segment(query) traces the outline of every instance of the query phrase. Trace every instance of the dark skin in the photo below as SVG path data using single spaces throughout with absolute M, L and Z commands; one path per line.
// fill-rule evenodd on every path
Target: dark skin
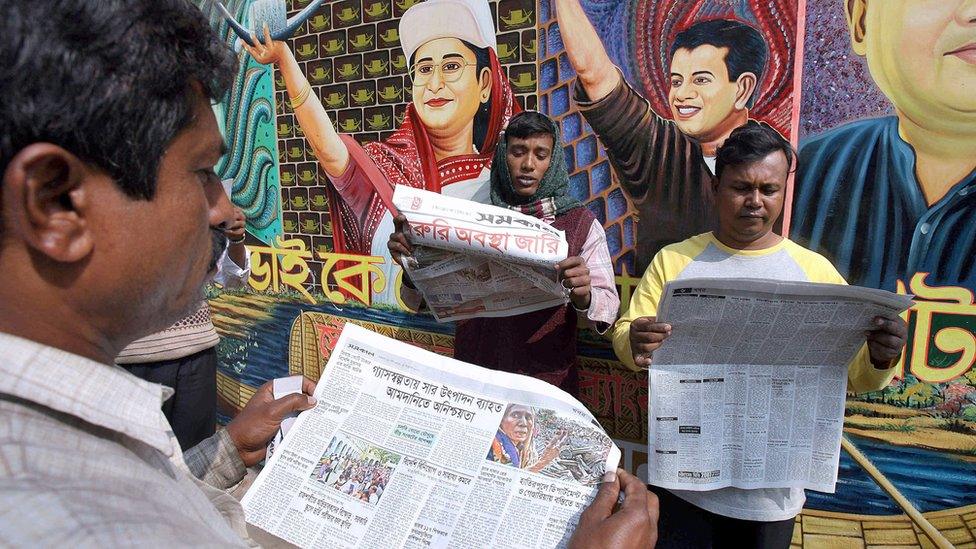
M 243 243 L 243 239 L 245 235 L 245 225 L 246 219 L 244 213 L 240 208 L 234 207 L 232 216 L 223 229 L 223 233 L 229 239 L 228 254 L 233 261 L 239 266 L 243 268 L 245 264 L 247 251 L 246 247 Z
M 785 153 L 776 151 L 755 162 L 725 167 L 720 178 L 713 178 L 712 187 L 719 224 L 715 236 L 723 244 L 733 249 L 758 250 L 771 248 L 784 238 L 772 231 L 783 210 L 789 167 Z M 904 348 L 907 336 L 907 323 L 900 317 L 879 317 L 874 318 L 875 329 L 865 333 L 871 363 L 879 370 L 892 367 Z M 631 325 L 629 336 L 634 360 L 638 367 L 648 367 L 651 362 L 651 354 L 671 335 L 671 325 L 657 322 L 655 316 L 637 318 Z
M 569 542 L 570 549 L 601 549 L 609 547 L 617 549 L 646 549 L 655 547 L 658 536 L 657 525 L 659 514 L 659 503 L 656 495 L 648 491 L 641 480 L 622 469 L 617 469 L 616 475 L 610 474 L 600 488 L 594 500 L 581 516 L 577 528 Z M 623 502 L 617 505 L 618 497 L 622 491 L 624 498 Z
M 193 87 L 195 106 L 193 121 L 168 144 L 160 163 L 156 193 L 151 201 L 128 197 L 106 173 L 63 148 L 50 143 L 32 143 L 16 153 L 2 174 L 0 264 L 6 283 L 0 286 L 0 331 L 110 365 L 121 350 L 136 339 L 165 328 L 194 310 L 203 297 L 202 288 L 213 275 L 215 236 L 244 229 L 212 168 L 222 156 L 223 142 L 211 107 L 198 86 Z M 312 407 L 315 401 L 304 395 L 294 395 L 277 402 L 270 401 L 271 384 L 263 386 L 227 429 L 246 465 L 255 465 L 285 415 Z M 149 226 L 162 237 L 150 237 L 136 228 Z M 315 386 L 306 380 L 304 388 L 309 394 Z
M 512 178 L 512 184 L 516 194 L 529 198 L 534 196 L 544 175 L 550 166 L 554 143 L 553 137 L 548 134 L 535 134 L 526 138 L 506 137 L 507 149 L 506 161 Z M 569 298 L 576 309 L 585 310 L 589 307 L 591 296 L 591 282 L 590 273 L 584 259 L 579 256 L 571 256 L 556 264 L 558 280 L 569 292 Z M 395 229 L 388 242 L 388 248 L 393 259 L 403 267 L 401 257 L 412 255 L 413 251 L 407 231 L 407 219 L 399 212 L 394 218 Z

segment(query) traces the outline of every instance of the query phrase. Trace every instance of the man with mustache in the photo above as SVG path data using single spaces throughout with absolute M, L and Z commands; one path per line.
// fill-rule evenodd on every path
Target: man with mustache
M 228 427 L 183 454 L 160 407 L 173 391 L 137 378 L 112 363 L 127 344 L 190 313 L 201 300 L 201 288 L 213 274 L 225 236 L 214 229 L 226 220 L 231 206 L 213 170 L 224 148 L 211 103 L 225 94 L 235 72 L 233 55 L 209 27 L 203 15 L 186 0 L 64 0 L 59 2 L 5 1 L 0 35 L 0 167 L 0 345 L 0 547 L 72 546 L 231 547 L 250 545 L 241 504 L 223 490 L 242 480 L 246 467 L 259 463 L 285 415 L 315 407 L 314 384 L 304 379 L 303 392 L 273 401 L 271 382 L 262 386 Z M 584 514 L 570 544 L 577 548 L 654 546 L 657 502 L 635 477 L 623 472 L 604 483 L 595 501 Z M 140 228 L 149 226 L 160 236 L 148 239 Z M 627 499 L 616 507 L 620 491 Z
M 668 246 L 657 253 L 634 292 L 629 309 L 615 324 L 612 343 L 619 359 L 631 368 L 650 366 L 653 352 L 666 343 L 673 326 L 657 321 L 656 314 L 666 282 L 699 278 L 749 278 L 842 284 L 846 282 L 827 259 L 775 233 L 772 229 L 783 211 L 788 176 L 796 158 L 790 144 L 771 127 L 752 121 L 733 131 L 717 152 L 716 175 L 712 183 L 718 229 Z M 664 503 L 661 516 L 662 548 L 711 547 L 786 549 L 790 545 L 795 516 L 801 511 L 805 500 L 804 490 L 785 486 L 759 489 L 726 488 L 706 491 L 654 489 Z M 847 391 L 865 392 L 883 389 L 895 375 L 894 364 L 905 345 L 908 330 L 904 319 L 875 317 L 875 329 L 865 334 L 865 344 L 849 366 Z M 768 325 L 745 325 L 739 338 L 751 338 L 754 332 L 768 330 Z M 772 330 L 789 330 L 771 318 Z
M 853 53 L 865 57 L 872 78 L 894 107 L 894 115 L 856 121 L 802 141 L 790 235 L 828 256 L 852 283 L 895 291 L 900 280 L 906 284 L 918 273 L 925 273 L 928 286 L 958 286 L 976 291 L 976 111 L 976 0 L 845 0 Z
M 174 396 L 163 404 L 163 411 L 183 449 L 191 448 L 215 433 L 217 397 L 216 375 L 218 359 L 216 348 L 219 338 L 212 321 L 210 308 L 206 300 L 201 300 L 193 313 L 181 319 L 166 329 L 139 339 L 122 350 L 115 362 L 139 378 L 170 387 L 175 391 Z M 241 210 L 224 199 L 221 217 L 216 220 L 212 241 L 213 267 L 217 269 L 213 281 L 225 289 L 239 288 L 245 285 L 250 272 L 249 257 L 244 243 L 245 231 L 245 216 Z
M 643 272 L 653 256 L 660 248 L 711 228 L 714 215 L 709 186 L 714 171 L 716 150 L 732 131 L 749 121 L 749 109 L 753 106 L 768 58 L 768 47 L 761 33 L 747 24 L 732 20 L 709 20 L 696 23 L 678 34 L 671 46 L 669 103 L 673 120 L 665 120 L 655 114 L 647 101 L 628 84 L 610 58 L 578 0 L 555 0 L 560 31 L 570 62 L 578 75 L 573 96 L 578 108 L 605 147 L 623 189 L 631 198 L 639 214 L 636 244 L 636 272 Z

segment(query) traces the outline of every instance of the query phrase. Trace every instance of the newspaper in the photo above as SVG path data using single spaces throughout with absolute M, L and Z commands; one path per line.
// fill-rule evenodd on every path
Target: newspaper
M 594 497 L 604 472 L 618 467 L 620 452 L 585 407 L 567 394 L 539 380 L 476 367 L 393 340 L 347 323 L 316 388 L 317 407 L 301 414 L 242 500 L 248 522 L 301 547 L 423 548 L 430 547 L 564 547 L 584 509 Z
M 843 424 L 848 365 L 865 342 L 865 332 L 872 329 L 874 316 L 894 317 L 911 306 L 911 297 L 879 290 L 839 285 L 748 279 L 687 279 L 666 284 L 657 320 L 672 324 L 672 335 L 654 354 L 649 374 L 649 483 L 666 488 L 702 491 L 727 487 L 748 488 L 806 488 L 833 494 L 835 488 Z
M 406 268 L 410 278 L 424 297 L 435 318 L 441 322 L 468 318 L 511 316 L 565 304 L 569 294 L 558 281 L 555 264 L 567 257 L 568 245 L 563 233 L 538 219 L 515 211 L 451 197 L 401 185 L 395 188 L 393 203 L 408 220 L 410 238 L 414 248 L 413 259 L 408 258 Z

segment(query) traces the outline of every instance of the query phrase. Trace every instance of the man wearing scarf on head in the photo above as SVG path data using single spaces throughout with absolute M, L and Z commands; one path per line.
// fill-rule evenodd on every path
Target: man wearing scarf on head
M 523 112 L 513 117 L 497 146 L 491 169 L 491 201 L 493 205 L 512 209 L 536 217 L 565 232 L 569 247 L 569 257 L 557 265 L 559 276 L 570 297 L 569 304 L 510 317 L 470 319 L 458 322 L 455 339 L 455 358 L 492 369 L 530 375 L 558 386 L 574 395 L 578 393 L 578 377 L 576 351 L 576 333 L 577 317 L 585 319 L 591 328 L 602 334 L 616 319 L 619 303 L 604 229 L 589 211 L 569 194 L 567 170 L 555 123 L 538 112 Z M 411 252 L 405 233 L 398 231 L 390 236 L 389 246 L 394 259 Z M 398 223 L 401 227 L 405 219 L 400 217 Z

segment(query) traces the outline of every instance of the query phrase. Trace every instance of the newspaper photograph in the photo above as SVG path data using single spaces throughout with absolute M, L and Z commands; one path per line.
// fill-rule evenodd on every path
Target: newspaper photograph
M 565 547 L 584 508 L 593 500 L 605 471 L 617 468 L 621 453 L 588 410 L 579 402 L 557 388 L 534 378 L 488 370 L 422 350 L 347 323 L 315 389 L 316 407 L 299 415 L 242 500 L 248 522 L 299 547 L 373 547 L 378 548 Z
M 394 204 L 408 220 L 408 234 L 414 249 L 414 255 L 406 261 L 407 274 L 424 297 L 434 317 L 441 322 L 477 317 L 511 316 L 565 304 L 569 293 L 559 284 L 555 264 L 567 257 L 568 244 L 563 233 L 538 219 L 512 210 L 460 199 L 402 185 L 394 191 Z
M 723 488 L 805 488 L 833 494 L 835 489 L 843 425 L 848 366 L 862 347 L 876 316 L 895 317 L 911 306 L 911 296 L 852 286 L 753 279 L 690 279 L 670 282 L 665 286 L 657 320 L 671 324 L 672 332 L 665 344 L 655 351 L 649 373 L 649 483 L 666 488 L 701 491 Z

